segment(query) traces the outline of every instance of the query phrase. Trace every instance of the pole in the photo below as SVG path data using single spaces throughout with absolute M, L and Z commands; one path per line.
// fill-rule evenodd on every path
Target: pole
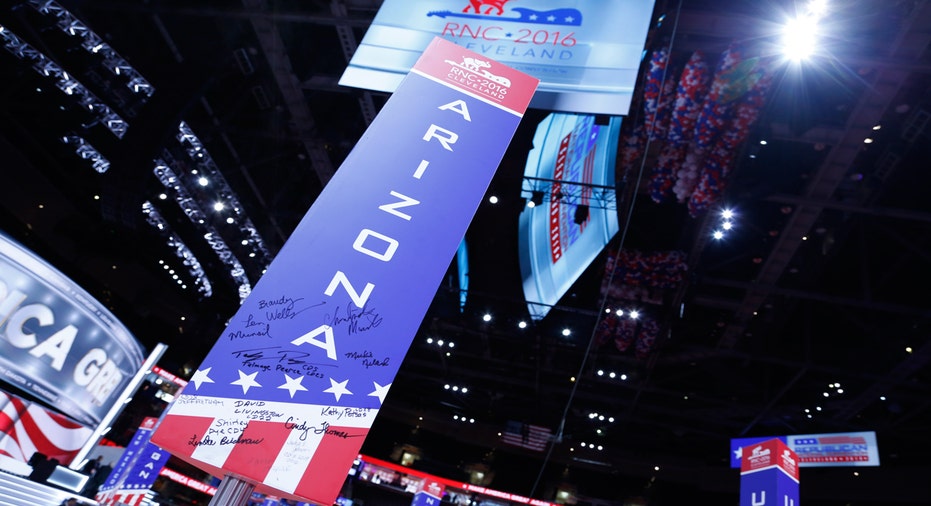
M 113 404 L 111 408 L 101 420 L 81 449 L 76 453 L 68 467 L 74 470 L 79 470 L 85 462 L 87 457 L 101 439 L 111 428 L 111 424 L 123 410 L 129 401 L 141 385 L 145 376 L 158 361 L 167 349 L 167 345 L 158 343 L 127 384 L 117 400 Z
M 246 506 L 255 488 L 255 484 L 247 482 L 231 475 L 226 475 L 221 482 L 215 494 L 209 503 L 209 506 Z

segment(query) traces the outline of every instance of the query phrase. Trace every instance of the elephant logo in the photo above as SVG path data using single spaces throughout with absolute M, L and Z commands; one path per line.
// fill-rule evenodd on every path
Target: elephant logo
M 469 0 L 469 4 L 463 9 L 463 13 L 467 13 L 471 10 L 477 14 L 482 14 L 481 9 L 485 6 L 485 10 L 484 14 L 490 14 L 492 10 L 497 9 L 496 15 L 502 15 L 504 11 L 504 5 L 510 0 Z

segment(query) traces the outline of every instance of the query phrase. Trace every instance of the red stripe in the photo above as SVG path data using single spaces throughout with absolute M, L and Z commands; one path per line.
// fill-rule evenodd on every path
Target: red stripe
M 197 447 L 193 445 L 185 444 L 193 435 L 198 441 L 204 436 L 215 418 L 181 415 L 169 415 L 165 416 L 161 424 L 151 438 L 151 442 L 179 457 L 190 457 Z
M 19 434 L 20 437 L 24 436 L 29 438 L 38 452 L 45 454 L 50 459 L 55 458 L 62 464 L 68 464 L 73 457 L 77 452 L 77 450 L 66 450 L 58 447 L 48 438 L 32 417 L 28 410 L 21 414 L 20 422 L 26 434 Z M 59 427 L 55 429 L 64 432 L 70 430 L 64 427 Z M 53 416 L 53 421 L 58 422 Z
M 238 438 L 240 442 L 235 444 L 234 448 L 223 465 L 224 469 L 260 481 L 264 481 L 291 431 L 287 429 L 284 423 L 278 422 L 251 421 L 240 435 L 220 436 L 234 441 Z M 261 442 L 256 444 L 248 444 L 249 441 Z
M 358 456 L 358 452 L 369 429 L 331 426 L 318 447 L 304 473 L 294 493 L 299 496 L 306 497 L 323 504 L 333 504 L 346 477 L 354 459 Z M 343 437 L 336 434 L 344 434 L 351 437 Z

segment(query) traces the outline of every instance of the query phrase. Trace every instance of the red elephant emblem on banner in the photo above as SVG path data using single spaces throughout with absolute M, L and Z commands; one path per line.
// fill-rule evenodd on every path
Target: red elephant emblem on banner
M 497 9 L 497 15 L 503 14 L 504 10 L 504 5 L 510 0 L 469 0 L 469 5 L 467 5 L 463 11 L 465 13 L 469 12 L 470 8 L 476 13 L 480 15 L 482 6 L 488 6 L 484 14 L 490 14 L 493 9 Z

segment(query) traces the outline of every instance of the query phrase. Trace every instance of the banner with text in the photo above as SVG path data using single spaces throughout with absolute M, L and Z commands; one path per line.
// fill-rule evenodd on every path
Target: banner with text
M 392 93 L 432 38 L 438 36 L 472 50 L 485 59 L 491 58 L 540 79 L 540 86 L 530 106 L 538 109 L 599 114 L 627 115 L 640 66 L 655 0 L 522 0 L 512 7 L 509 0 L 385 0 L 339 81 L 343 85 Z
M 731 439 L 731 468 L 739 468 L 746 449 L 762 441 L 777 437 L 798 455 L 800 467 L 880 466 L 876 433 L 872 431 L 861 432 L 810 434 Z
M 322 192 L 165 416 L 152 441 L 215 476 L 234 475 L 256 483 L 256 490 L 287 498 L 332 504 L 390 388 L 393 379 L 534 92 L 538 80 L 439 38 L 432 42 Z
M 83 424 L 95 427 L 107 413 L 144 361 L 143 349 L 125 326 L 102 304 L 58 270 L 12 239 L 0 233 L 0 380 L 32 395 Z

